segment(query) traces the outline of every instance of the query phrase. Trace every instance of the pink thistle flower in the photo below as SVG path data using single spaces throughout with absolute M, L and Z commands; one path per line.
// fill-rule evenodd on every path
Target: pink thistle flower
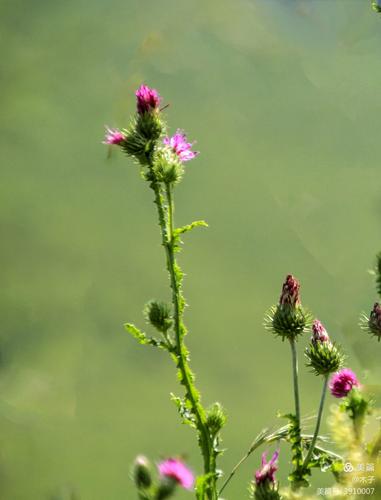
M 316 344 L 319 343 L 324 343 L 329 341 L 329 337 L 327 332 L 325 328 L 321 322 L 317 319 L 315 319 L 312 326 L 312 335 L 311 339 L 312 343 Z
M 342 370 L 334 374 L 331 378 L 329 385 L 330 390 L 332 395 L 337 398 L 341 398 L 346 397 L 353 387 L 360 385 L 354 372 L 347 368 L 343 368 Z
M 118 145 L 125 141 L 125 136 L 119 129 L 115 128 L 110 128 L 106 125 L 106 132 L 105 139 L 102 144 L 114 145 Z
M 287 275 L 287 276 L 282 288 L 282 292 L 280 298 L 280 305 L 288 305 L 295 306 L 301 304 L 299 294 L 300 284 L 295 277 L 291 275 Z
M 193 143 L 188 143 L 187 138 L 184 132 L 178 129 L 175 134 L 171 137 L 165 137 L 162 142 L 169 147 L 178 157 L 180 162 L 185 162 L 191 160 L 196 157 L 199 153 L 191 150 Z
M 161 99 L 157 91 L 143 84 L 142 84 L 136 92 L 135 94 L 137 99 L 137 110 L 140 115 L 146 112 L 150 112 L 156 110 L 160 106 Z
M 279 450 L 276 450 L 269 462 L 266 461 L 267 451 L 262 454 L 261 464 L 261 468 L 255 472 L 255 481 L 258 486 L 267 482 L 274 484 L 275 482 L 275 472 L 278 470 L 277 463 L 276 463 L 279 456 Z
M 169 458 L 158 465 L 159 472 L 162 477 L 166 477 L 171 478 L 184 488 L 187 489 L 192 489 L 194 482 L 194 478 L 193 474 L 189 468 L 181 461 L 173 458 Z

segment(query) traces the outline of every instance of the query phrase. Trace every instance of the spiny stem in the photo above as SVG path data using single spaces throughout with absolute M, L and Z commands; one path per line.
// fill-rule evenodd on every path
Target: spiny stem
M 215 483 L 216 479 L 215 463 L 213 455 L 213 445 L 206 422 L 206 418 L 205 411 L 200 402 L 200 396 L 193 382 L 193 375 L 190 368 L 187 355 L 187 350 L 183 338 L 186 330 L 182 320 L 184 298 L 181 293 L 181 284 L 178 277 L 178 273 L 179 269 L 176 262 L 174 244 L 175 244 L 174 233 L 174 208 L 172 192 L 172 186 L 168 184 L 166 186 L 167 207 L 165 209 L 163 195 L 159 183 L 154 180 L 150 184 L 155 194 L 155 203 L 157 206 L 162 238 L 162 243 L 165 249 L 167 262 L 167 268 L 169 273 L 172 292 L 172 299 L 174 310 L 174 328 L 176 343 L 176 363 L 181 375 L 181 382 L 184 386 L 186 391 L 186 398 L 190 402 L 196 422 L 196 426 L 199 434 L 199 444 L 204 462 L 204 474 L 211 474 L 210 485 L 206 492 L 208 500 L 217 500 Z
M 326 394 L 327 390 L 328 380 L 328 374 L 324 378 L 322 393 L 320 401 L 317 419 L 315 430 L 309 449 L 306 457 L 303 464 L 303 468 L 307 467 L 310 460 L 317 440 L 320 428 L 323 411 Z
M 294 392 L 295 406 L 295 410 L 296 418 L 300 428 L 300 420 L 301 422 L 300 413 L 300 400 L 299 396 L 298 373 L 298 362 L 296 348 L 296 343 L 294 339 L 290 340 L 292 353 L 292 357 L 293 379 Z

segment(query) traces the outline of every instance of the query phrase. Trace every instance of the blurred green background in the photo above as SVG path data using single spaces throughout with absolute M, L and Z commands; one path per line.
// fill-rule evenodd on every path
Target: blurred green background
M 202 471 L 193 433 L 180 425 L 168 393 L 179 393 L 173 366 L 163 353 L 137 345 L 123 330 L 122 323 L 132 321 L 144 328 L 141 307 L 152 297 L 166 299 L 169 294 L 152 195 L 133 164 L 117 152 L 107 161 L 107 148 L 101 144 L 104 124 L 124 127 L 135 107 L 134 90 L 143 81 L 161 91 L 172 130 L 184 127 L 202 154 L 186 166 L 186 177 L 177 190 L 176 218 L 180 225 L 204 217 L 211 226 L 185 236 L 186 247 L 180 261 L 186 273 L 185 294 L 190 305 L 186 315 L 193 366 L 206 403 L 219 399 L 229 412 L 229 423 L 223 435 L 227 451 L 220 464 L 228 472 L 262 427 L 277 423 L 276 412 L 292 409 L 289 347 L 265 332 L 261 324 L 265 309 L 278 299 L 284 275 L 292 271 L 302 282 L 302 300 L 326 325 L 332 337 L 343 343 L 361 380 L 376 391 L 380 375 L 380 346 L 357 328 L 360 311 L 369 311 L 376 296 L 372 277 L 368 272 L 380 247 L 381 200 L 379 167 L 381 48 L 381 20 L 366 0 L 229 0 L 91 1 L 2 0 L 0 4 L 1 46 L 1 131 L 2 181 L 0 187 L 1 260 L 0 405 L 0 498 L 4 500 L 40 500 L 67 499 L 74 490 L 81 500 L 135 499 L 128 472 L 134 456 L 141 452 L 155 458 L 184 453 L 196 472 Z M 245 499 L 247 484 L 259 460 L 259 452 L 247 463 L 225 494 L 230 500 Z M 316 412 L 320 381 L 302 369 L 303 414 Z M 285 484 L 289 454 L 283 447 L 280 476 Z M 314 483 L 329 486 L 332 480 L 322 474 Z

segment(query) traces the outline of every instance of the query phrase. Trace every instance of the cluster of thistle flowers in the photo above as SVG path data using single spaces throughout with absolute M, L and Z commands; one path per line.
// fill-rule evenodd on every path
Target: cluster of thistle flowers
M 137 108 L 135 116 L 129 127 L 125 129 L 110 128 L 106 126 L 106 132 L 104 144 L 119 146 L 129 155 L 135 158 L 141 166 L 154 165 L 155 171 L 155 180 L 169 184 L 179 181 L 183 173 L 183 163 L 193 159 L 199 153 L 192 150 L 193 144 L 188 142 L 185 133 L 180 129 L 171 137 L 165 135 L 165 125 L 160 112 L 161 98 L 156 90 L 142 84 L 136 92 Z M 152 180 L 148 172 L 145 179 Z
M 186 466 L 182 460 L 175 458 L 170 458 L 160 462 L 157 466 L 157 473 L 155 477 L 152 471 L 152 467 L 148 459 L 144 456 L 138 456 L 135 461 L 132 473 L 140 500 L 164 500 L 173 496 L 179 486 L 190 491 L 193 487 L 194 483 L 194 476 L 191 470 Z
M 353 421 L 359 421 L 369 412 L 370 402 L 361 392 L 361 387 L 355 373 L 348 368 L 342 368 L 345 358 L 339 345 L 332 341 L 321 321 L 314 319 L 310 312 L 303 307 L 300 298 L 300 284 L 294 276 L 288 275 L 283 285 L 279 303 L 271 308 L 265 318 L 265 327 L 283 340 L 288 339 L 291 344 L 295 344 L 299 336 L 311 329 L 311 336 L 309 346 L 305 349 L 306 366 L 310 368 L 315 375 L 324 377 L 324 386 L 328 385 L 332 396 L 342 400 L 342 407 Z M 277 452 L 268 464 L 263 461 L 263 466 L 266 470 L 270 471 L 264 482 L 258 482 L 257 475 L 253 485 L 253 495 L 257 500 L 279 498 L 277 485 L 274 475 L 274 462 L 278 456 Z M 300 452 L 300 474 L 309 474 L 309 469 L 316 464 L 311 459 L 317 459 L 318 453 L 313 449 L 317 440 L 325 393 L 324 388 L 320 409 L 320 413 L 313 441 L 309 445 L 311 449 L 304 460 L 302 448 Z M 378 322 L 380 317 L 380 311 L 377 309 L 377 318 Z M 372 320 L 377 320 L 371 316 Z

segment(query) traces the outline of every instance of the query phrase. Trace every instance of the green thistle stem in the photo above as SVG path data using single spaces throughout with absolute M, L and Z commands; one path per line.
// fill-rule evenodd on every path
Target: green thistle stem
M 299 395 L 298 372 L 298 362 L 296 348 L 296 343 L 294 339 L 291 339 L 290 342 L 292 354 L 293 381 L 294 391 L 295 409 L 295 413 L 299 428 L 300 426 L 301 419 L 300 414 L 300 399 Z
M 216 483 L 216 466 L 212 440 L 206 422 L 206 412 L 200 402 L 200 395 L 194 383 L 194 376 L 189 365 L 188 352 L 184 342 L 184 336 L 186 332 L 186 328 L 182 319 L 185 301 L 181 291 L 181 272 L 175 258 L 174 215 L 174 208 L 172 186 L 168 183 L 165 189 L 167 206 L 165 207 L 163 194 L 159 183 L 153 179 L 151 186 L 154 192 L 162 238 L 162 244 L 165 248 L 167 264 L 172 292 L 172 300 L 174 311 L 174 330 L 176 342 L 174 358 L 181 377 L 180 381 L 185 389 L 185 398 L 189 403 L 195 419 L 195 423 L 199 436 L 199 444 L 204 464 L 204 474 L 211 476 L 205 492 L 207 500 L 217 500 Z
M 322 393 L 320 401 L 317 419 L 315 430 L 309 449 L 306 457 L 303 464 L 303 468 L 307 467 L 311 458 L 314 449 L 319 433 L 321 422 L 323 411 L 325 399 L 327 391 L 328 381 L 328 374 L 324 378 Z

